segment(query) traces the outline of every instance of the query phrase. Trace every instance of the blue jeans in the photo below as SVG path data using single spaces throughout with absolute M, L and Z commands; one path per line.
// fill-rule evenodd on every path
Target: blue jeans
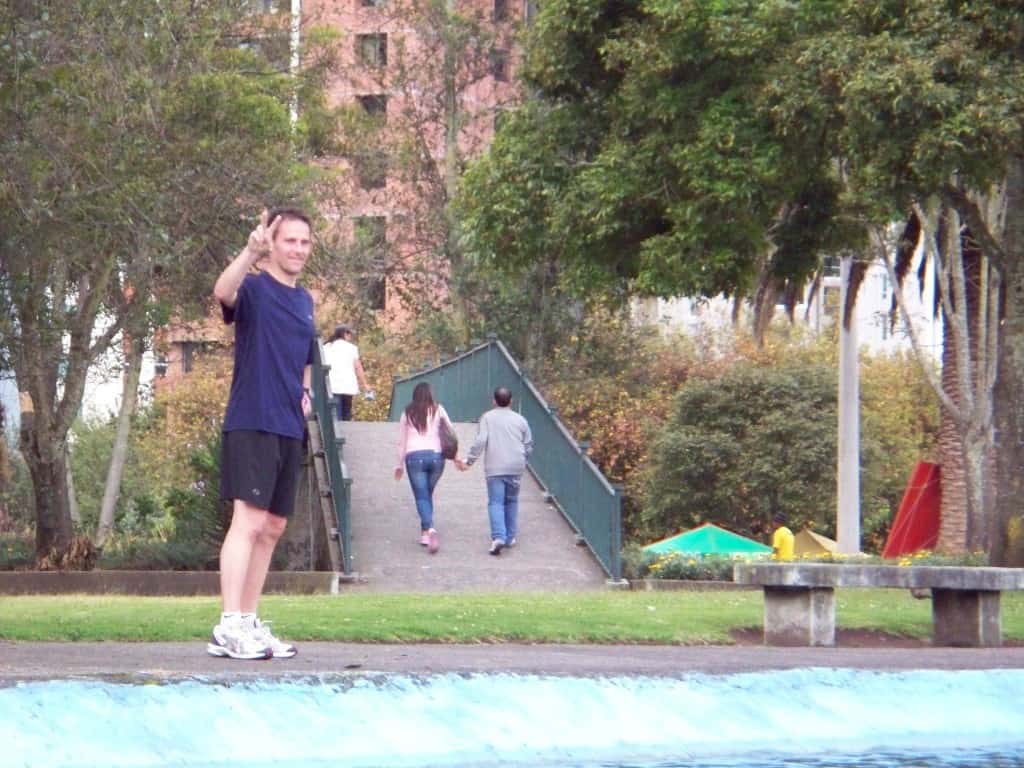
M 518 502 L 521 480 L 521 475 L 502 475 L 486 477 L 488 496 L 488 512 L 490 523 L 492 540 L 497 539 L 507 544 L 517 537 Z
M 444 470 L 445 461 L 440 452 L 424 450 L 407 453 L 405 460 L 405 467 L 421 522 L 421 528 L 425 531 L 433 527 L 433 507 L 432 496 L 434 489 Z

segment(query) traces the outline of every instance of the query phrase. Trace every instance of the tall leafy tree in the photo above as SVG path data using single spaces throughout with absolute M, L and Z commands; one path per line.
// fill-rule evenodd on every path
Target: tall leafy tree
M 22 448 L 32 474 L 36 511 L 36 557 L 59 563 L 72 541 L 64 460 L 68 430 L 80 407 L 87 368 L 114 342 L 122 340 L 134 358 L 155 325 L 166 321 L 172 310 L 185 315 L 206 303 L 213 277 L 240 240 L 246 216 L 271 201 L 295 198 L 311 177 L 296 161 L 295 135 L 288 112 L 297 86 L 286 70 L 287 37 L 263 26 L 242 0 L 129 0 L 84 0 L 80 2 L 2 3 L 0 14 L 0 162 L 3 166 L 0 199 L 7 214 L 0 223 L 0 342 L 33 406 L 33 418 L 23 433 Z
M 831 173 L 832 157 L 820 140 L 795 153 L 770 116 L 754 108 L 771 75 L 764 64 L 797 35 L 793 24 L 769 2 L 614 2 L 557 0 L 544 4 L 530 36 L 524 72 L 527 90 L 535 96 L 503 128 L 489 155 L 469 171 L 464 194 L 467 250 L 497 265 L 530 265 L 552 251 L 558 254 L 574 283 L 585 290 L 603 286 L 649 295 L 713 295 L 751 292 L 758 271 L 766 267 L 781 280 L 802 280 L 815 272 L 819 249 L 841 243 L 841 221 L 833 218 L 839 187 Z
M 985 314 L 984 343 L 999 351 L 993 410 L 998 467 L 994 514 L 985 507 L 984 454 L 992 438 L 983 390 L 996 366 L 973 370 L 967 313 L 957 315 L 962 403 L 943 401 L 955 418 L 971 473 L 973 514 L 965 536 L 970 547 L 991 549 L 996 562 L 1024 559 L 1024 482 L 1018 469 L 1024 459 L 1024 411 L 1016 394 L 1024 383 L 1024 145 L 1021 116 L 1024 112 L 1024 32 L 1018 4 L 1007 0 L 968 2 L 817 0 L 756 2 L 744 0 L 555 0 L 544 5 L 530 43 L 526 74 L 536 96 L 467 180 L 468 248 L 495 263 L 534 263 L 551 244 L 585 287 L 612 280 L 636 292 L 748 295 L 763 275 L 791 284 L 809 276 L 820 253 L 865 249 L 883 241 L 877 231 L 915 210 L 930 214 L 944 204 L 953 231 L 965 224 L 1001 289 L 988 291 L 996 311 Z M 946 299 L 953 314 L 965 306 L 968 276 L 960 265 L 950 270 Z M 525 210 L 534 216 L 522 233 L 516 228 Z M 956 260 L 955 238 L 940 250 Z

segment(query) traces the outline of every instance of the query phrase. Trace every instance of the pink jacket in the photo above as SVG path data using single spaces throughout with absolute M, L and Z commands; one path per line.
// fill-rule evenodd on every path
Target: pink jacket
M 416 451 L 427 450 L 441 452 L 441 446 L 439 432 L 439 426 L 441 418 L 451 426 L 450 418 L 442 405 L 438 404 L 434 413 L 428 420 L 427 429 L 423 434 L 410 425 L 404 412 L 402 413 L 399 424 L 398 462 L 395 468 L 404 468 L 404 461 L 406 454 Z

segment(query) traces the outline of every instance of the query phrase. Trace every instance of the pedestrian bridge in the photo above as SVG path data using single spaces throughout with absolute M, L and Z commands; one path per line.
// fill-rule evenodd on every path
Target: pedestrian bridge
M 601 588 L 620 577 L 620 490 L 609 484 L 586 455 L 586 445 L 576 442 L 498 341 L 491 341 L 446 362 L 395 382 L 390 422 L 336 422 L 326 387 L 326 367 L 316 364 L 314 376 L 315 417 L 310 421 L 310 459 L 298 501 L 296 516 L 278 548 L 290 569 L 334 570 L 345 588 L 386 592 L 544 591 Z M 397 418 L 417 382 L 426 380 L 455 422 L 464 456 L 476 433 L 475 419 L 490 406 L 491 392 L 500 383 L 513 389 L 513 405 L 531 423 L 535 444 L 529 472 L 524 477 L 520 498 L 518 545 L 495 556 L 488 554 L 490 539 L 483 462 L 462 473 L 449 461 L 434 493 L 435 521 L 441 549 L 432 556 L 419 543 L 419 521 L 407 479 L 394 480 L 398 435 Z
M 532 476 L 524 477 L 520 500 L 520 534 L 517 546 L 503 551 L 500 556 L 489 556 L 490 533 L 486 508 L 487 496 L 481 463 L 462 473 L 449 461 L 434 493 L 435 523 L 440 539 L 440 550 L 432 556 L 419 544 L 420 526 L 407 477 L 396 482 L 393 474 L 397 459 L 398 424 L 391 422 L 348 422 L 338 424 L 344 443 L 345 464 L 351 476 L 351 539 L 352 569 L 359 577 L 357 584 L 370 590 L 412 592 L 539 590 L 571 590 L 605 586 L 605 572 L 557 508 L 546 501 L 544 492 Z M 456 424 L 462 453 L 472 442 L 476 424 Z

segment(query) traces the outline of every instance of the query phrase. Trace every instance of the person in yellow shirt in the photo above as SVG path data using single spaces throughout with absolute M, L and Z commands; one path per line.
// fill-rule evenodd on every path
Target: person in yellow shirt
M 792 560 L 794 555 L 795 538 L 793 533 L 787 526 L 787 517 L 782 513 L 776 513 L 773 517 L 773 533 L 772 537 L 773 559 L 782 560 Z

